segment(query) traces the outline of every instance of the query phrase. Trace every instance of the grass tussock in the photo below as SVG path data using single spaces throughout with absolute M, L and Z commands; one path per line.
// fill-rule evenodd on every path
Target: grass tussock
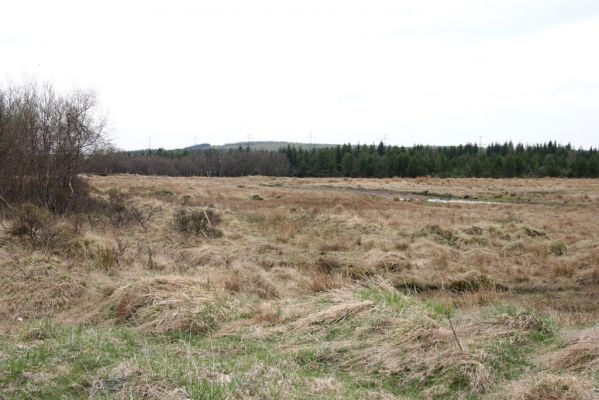
M 592 383 L 583 378 L 571 375 L 558 375 L 547 373 L 541 373 L 533 377 L 512 383 L 505 389 L 490 398 L 497 400 L 519 399 L 526 400 L 592 400 L 596 398 L 594 392 Z
M 306 274 L 306 279 L 303 281 L 302 286 L 306 293 L 313 294 L 342 288 L 348 285 L 348 280 L 343 275 L 338 272 L 334 273 L 326 272 L 316 269 Z
M 554 370 L 583 371 L 599 371 L 599 329 L 594 329 L 570 338 L 565 348 L 553 355 L 551 361 L 551 365 Z
M 52 315 L 57 312 L 73 306 L 87 289 L 86 281 L 76 272 L 70 271 L 57 260 L 32 257 L 18 261 L 14 261 L 3 264 L 0 269 L 0 305 L 0 315 L 12 321 L 18 317 L 29 318 Z
M 377 249 L 374 249 L 367 252 L 362 259 L 362 265 L 369 271 L 373 273 L 392 272 L 402 272 L 410 269 L 411 265 L 408 257 L 402 253 L 396 252 L 385 252 Z
M 221 267 L 228 266 L 232 260 L 232 255 L 227 252 L 223 252 L 220 248 L 208 245 L 201 245 L 201 246 L 183 249 L 177 254 L 175 261 L 179 264 L 185 265 L 191 268 L 206 266 L 212 266 Z
M 431 224 L 433 225 L 428 225 L 423 228 L 418 232 L 417 236 L 431 237 L 435 241 L 441 244 L 452 245 L 456 245 L 459 238 L 456 234 L 449 229 L 444 228 L 437 224 Z
M 270 277 L 262 270 L 253 265 L 244 264 L 242 265 L 237 265 L 231 268 L 222 279 L 225 289 L 232 293 L 241 293 L 249 295 L 254 295 L 262 299 L 274 299 L 280 296 L 279 290 Z
M 445 287 L 447 290 L 458 293 L 471 292 L 477 292 L 483 290 L 508 290 L 505 286 L 492 281 L 487 275 L 474 271 L 470 271 L 449 281 Z
M 187 332 L 201 335 L 216 330 L 232 311 L 231 305 L 227 298 L 221 294 L 206 288 L 205 284 L 194 279 L 189 279 L 173 276 L 160 277 L 145 279 L 124 286 L 116 290 L 108 300 L 109 307 L 116 322 L 131 324 L 146 332 L 162 333 L 179 332 Z

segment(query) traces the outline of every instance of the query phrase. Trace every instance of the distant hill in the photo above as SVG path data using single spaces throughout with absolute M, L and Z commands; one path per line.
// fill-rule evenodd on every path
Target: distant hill
M 208 149 L 223 150 L 236 149 L 240 147 L 246 148 L 249 144 L 250 150 L 260 150 L 275 151 L 281 148 L 287 147 L 288 145 L 293 147 L 305 149 L 332 147 L 336 145 L 328 144 L 319 144 L 315 143 L 313 144 L 296 142 L 276 141 L 251 141 L 249 142 L 242 142 L 230 143 L 222 145 L 213 146 L 207 143 L 187 147 L 183 150 L 204 150 Z

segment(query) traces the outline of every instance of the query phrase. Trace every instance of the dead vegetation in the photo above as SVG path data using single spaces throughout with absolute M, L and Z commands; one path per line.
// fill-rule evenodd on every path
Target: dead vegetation
M 578 333 L 567 339 L 566 347 L 555 354 L 551 360 L 551 365 L 554 370 L 583 371 L 599 371 L 599 329 L 592 329 Z
M 91 178 L 91 187 L 99 207 L 92 213 L 55 216 L 29 204 L 5 216 L 0 234 L 0 326 L 7 344 L 13 342 L 20 326 L 46 318 L 67 326 L 85 324 L 95 329 L 122 330 L 141 335 L 144 341 L 163 338 L 173 353 L 189 361 L 187 374 L 202 376 L 202 389 L 166 374 L 150 372 L 157 360 L 141 366 L 137 362 L 101 366 L 86 384 L 85 397 L 185 397 L 248 398 L 298 397 L 297 386 L 318 397 L 357 397 L 577 399 L 593 398 L 599 385 L 599 355 L 597 331 L 599 272 L 599 229 L 593 219 L 599 206 L 599 184 L 593 181 L 543 180 L 379 180 L 263 178 L 170 178 L 111 176 Z M 535 204 L 430 204 L 421 199 L 393 201 L 404 192 L 426 192 L 483 197 L 504 192 L 535 196 Z M 53 340 L 61 334 L 36 326 L 26 340 Z M 583 203 L 554 203 L 564 190 L 587 197 Z M 215 365 L 229 365 L 228 371 L 197 368 L 197 358 L 219 360 Z M 194 350 L 198 342 L 176 342 L 182 337 L 217 341 L 210 350 Z M 241 354 L 254 357 L 231 367 L 225 360 Z M 0 371 L 0 389 L 17 388 Z
M 0 286 L 2 290 L 0 294 L 0 314 L 4 320 L 12 321 L 17 318 L 31 318 L 49 316 L 53 315 L 57 312 L 74 306 L 88 288 L 80 273 L 74 273 L 70 271 L 59 261 L 53 258 L 47 259 L 36 257 L 27 257 L 20 260 L 4 262 L 0 271 Z
M 507 387 L 503 393 L 492 398 L 495 399 L 502 399 L 545 400 L 591 400 L 596 398 L 593 388 L 593 384 L 587 380 L 573 375 L 558 375 L 545 373 L 541 373 L 531 378 L 513 383 Z
M 232 311 L 231 305 L 226 297 L 213 290 L 208 289 L 199 281 L 192 279 L 185 279 L 174 276 L 165 276 L 161 277 L 145 279 L 119 288 L 111 295 L 106 306 L 117 322 L 132 324 L 143 331 L 156 333 L 183 332 L 198 334 L 204 334 L 216 330 Z
M 199 209 L 189 210 L 181 207 L 174 215 L 174 222 L 177 230 L 187 237 L 193 235 L 198 236 L 202 236 L 207 239 L 220 237 L 224 234 L 215 226 L 221 222 L 220 216 L 214 209 Z

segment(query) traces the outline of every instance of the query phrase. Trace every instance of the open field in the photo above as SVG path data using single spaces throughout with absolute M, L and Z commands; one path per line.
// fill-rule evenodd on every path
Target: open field
M 111 198 L 112 212 L 69 216 L 53 222 L 58 232 L 46 242 L 12 235 L 7 213 L 0 228 L 0 398 L 138 398 L 159 399 L 286 398 L 594 399 L 599 397 L 599 180 L 533 179 L 411 179 L 169 178 L 119 175 L 88 178 L 96 198 Z M 197 229 L 173 217 L 181 210 L 196 211 L 204 225 Z M 481 202 L 432 202 L 429 198 Z

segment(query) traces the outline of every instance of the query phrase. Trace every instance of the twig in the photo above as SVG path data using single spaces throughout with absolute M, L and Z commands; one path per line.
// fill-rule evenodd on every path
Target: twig
M 4 197 L 0 195 L 0 200 L 5 203 L 8 208 L 12 210 L 15 209 L 10 204 Z
M 204 209 L 203 208 L 203 212 L 206 219 L 208 223 L 208 226 L 211 227 L 212 227 L 212 225 L 210 219 L 207 214 L 206 210 Z
M 19 318 L 14 318 L 9 325 L 7 330 L 6 331 L 6 335 L 9 335 L 11 331 L 12 328 L 15 324 L 18 319 Z
M 460 350 L 463 354 L 464 351 L 453 325 L 449 314 L 446 315 L 450 325 L 452 331 L 455 339 Z

